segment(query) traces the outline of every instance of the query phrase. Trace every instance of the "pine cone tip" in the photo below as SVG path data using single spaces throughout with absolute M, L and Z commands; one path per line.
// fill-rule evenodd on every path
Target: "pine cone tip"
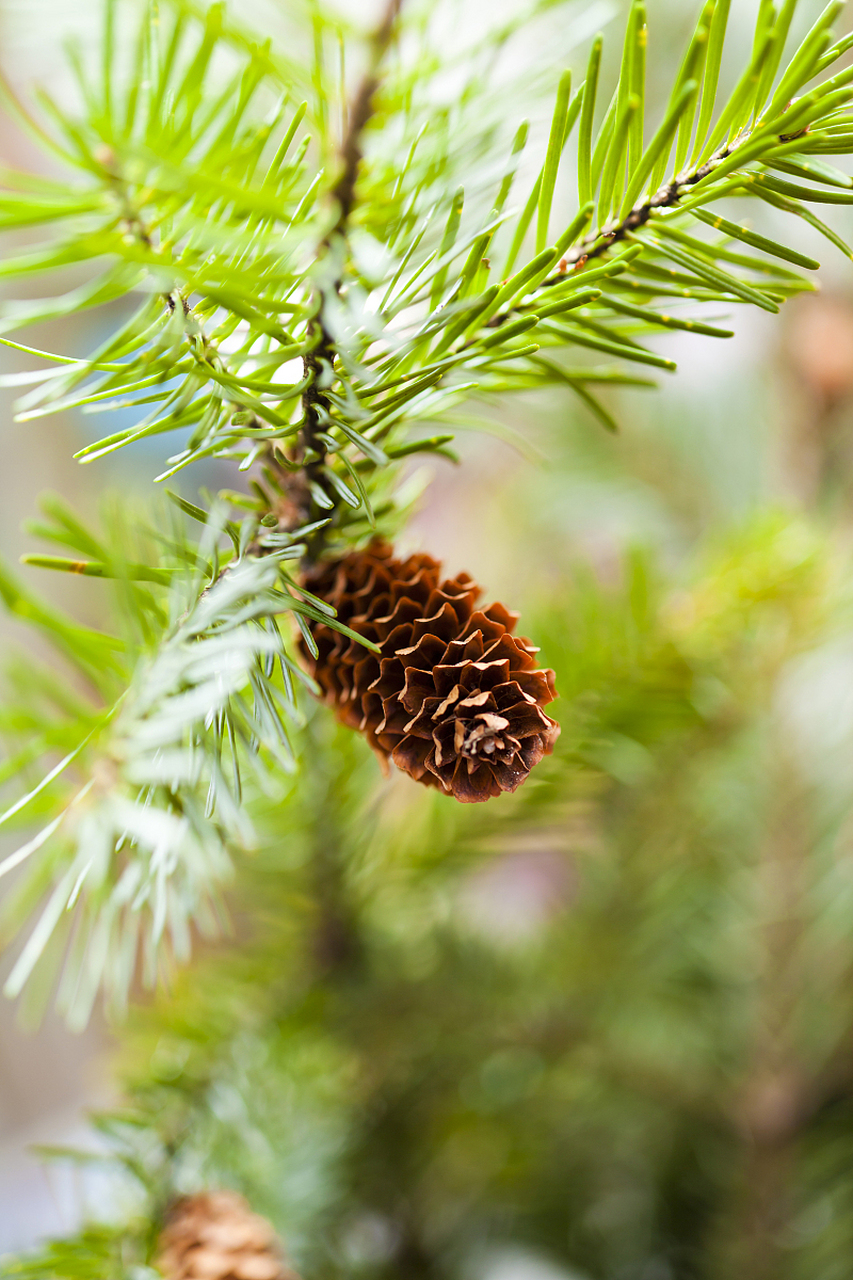
M 297 1276 L 286 1264 L 274 1230 L 267 1220 L 252 1211 L 243 1197 L 231 1191 L 208 1191 L 179 1198 L 172 1204 L 160 1237 L 156 1266 L 166 1280 L 298 1280 Z

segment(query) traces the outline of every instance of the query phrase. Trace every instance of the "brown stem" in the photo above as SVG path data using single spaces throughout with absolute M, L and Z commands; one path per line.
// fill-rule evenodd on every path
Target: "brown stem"
M 318 247 L 318 258 L 324 256 L 345 234 L 355 201 L 355 189 L 359 166 L 363 157 L 362 140 L 364 130 L 374 112 L 374 100 L 379 84 L 379 68 L 391 41 L 403 0 L 389 0 L 382 18 L 371 38 L 368 67 L 348 111 L 348 123 L 340 148 L 341 172 L 329 195 L 337 207 L 336 220 Z M 306 468 L 308 480 L 319 480 L 327 450 L 317 435 L 323 431 L 331 405 L 325 390 L 331 380 L 336 351 L 334 341 L 325 323 L 322 303 L 314 325 L 318 341 L 312 352 L 305 356 L 303 362 L 305 375 L 312 379 L 303 396 L 304 422 L 301 435 L 301 451 L 311 450 L 315 456 Z M 342 281 L 339 276 L 331 285 L 336 294 L 340 291 Z
M 684 189 L 696 184 L 709 174 L 719 163 L 730 155 L 732 148 L 724 147 L 717 152 L 703 165 L 687 176 L 679 177 L 661 187 L 648 201 L 632 209 L 626 217 L 616 224 L 603 228 L 584 240 L 565 256 L 568 264 L 577 264 L 582 260 L 589 260 L 602 255 L 615 243 L 626 238 L 629 234 L 647 223 L 655 211 L 674 206 L 681 197 Z M 564 277 L 558 276 L 545 283 L 553 283 Z
M 542 282 L 541 288 L 548 288 L 566 280 L 566 267 L 582 268 L 588 262 L 604 255 L 617 243 L 629 237 L 632 232 L 645 225 L 656 211 L 675 206 L 686 188 L 696 184 L 710 173 L 719 163 L 730 155 L 733 148 L 727 146 L 719 150 L 704 164 L 692 173 L 675 179 L 661 187 L 649 200 L 631 210 L 627 216 L 618 222 L 599 229 L 579 242 L 562 260 L 561 270 Z M 487 326 L 493 328 L 505 323 L 515 312 L 514 308 L 494 315 Z
M 342 171 L 331 193 L 339 208 L 338 221 L 330 236 L 343 231 L 353 208 L 358 167 L 362 158 L 362 134 L 374 111 L 373 101 L 379 85 L 379 68 L 390 44 L 396 22 L 401 9 L 402 0 L 389 0 L 383 18 L 371 37 L 369 66 L 349 109 L 347 129 L 340 148 Z

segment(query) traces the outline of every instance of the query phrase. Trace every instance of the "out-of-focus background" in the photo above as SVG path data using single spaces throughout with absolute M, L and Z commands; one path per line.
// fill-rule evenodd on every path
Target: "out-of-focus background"
M 436 464 L 435 479 L 407 536 L 457 569 L 473 571 L 493 596 L 535 611 L 567 565 L 582 564 L 601 583 L 618 579 L 627 554 L 640 548 L 676 588 L 684 566 L 705 543 L 746 524 L 762 510 L 805 511 L 843 545 L 853 527 L 853 267 L 806 226 L 794 228 L 799 248 L 822 259 L 821 291 L 787 304 L 781 318 L 733 308 L 737 338 L 725 342 L 670 333 L 660 343 L 680 364 L 676 376 L 662 378 L 659 391 L 627 391 L 611 399 L 623 429 L 612 439 L 576 402 L 554 394 L 508 404 L 501 412 L 499 435 L 462 435 L 463 467 Z M 100 1025 L 74 1036 L 49 1015 L 37 1031 L 26 1029 L 14 1007 L 0 999 L 0 1253 L 73 1227 L 82 1199 L 74 1178 L 27 1154 L 32 1144 L 74 1142 L 85 1127 L 84 1110 L 109 1098 L 108 1037 Z M 127 492 L 144 487 L 158 470 L 159 454 L 141 449 L 83 469 L 71 457 L 87 437 L 87 420 L 66 415 L 18 425 L 12 422 L 12 392 L 0 394 L 0 554 L 14 562 L 31 543 L 21 524 L 36 513 L 39 493 L 56 489 L 83 511 L 91 510 L 105 481 Z M 0 54 L 7 73 L 22 90 L 39 81 L 62 86 L 62 39 L 65 32 L 95 36 L 99 6 L 92 0 L 0 0 Z M 495 928 L 523 927 L 525 893 L 535 908 L 551 865 L 522 860 L 517 875 L 481 885 L 478 902 Z M 695 19 L 698 0 L 649 0 L 650 45 L 661 72 L 649 82 L 668 90 L 687 31 Z M 91 348 L 111 320 L 95 312 L 71 325 L 35 326 L 22 337 L 33 345 L 73 354 Z M 45 165 L 26 138 L 4 123 L 0 136 L 0 163 L 26 167 Z M 732 67 L 743 65 L 756 4 L 736 0 L 728 56 Z M 73 581 L 73 608 L 97 617 L 98 597 Z M 486 0 L 460 0 L 461 21 L 475 27 Z M 615 44 L 621 6 L 589 2 L 597 25 L 612 12 Z M 24 358 L 0 349 L 0 372 L 27 367 Z M 22 638 L 0 617 L 0 644 L 4 648 Z M 274 7 L 259 4 L 241 13 L 262 22 Z M 72 595 L 62 580 L 49 584 L 57 597 L 70 602 Z M 566 56 L 580 67 L 585 52 L 567 48 Z M 209 472 L 199 482 L 215 485 L 218 475 Z M 561 28 L 553 32 L 558 56 Z M 552 1273 L 541 1263 L 542 1280 Z

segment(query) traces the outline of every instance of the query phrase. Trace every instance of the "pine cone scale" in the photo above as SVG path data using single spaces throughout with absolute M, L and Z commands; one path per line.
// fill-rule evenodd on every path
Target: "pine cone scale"
M 424 670 L 433 670 L 436 664 L 447 653 L 447 648 L 438 637 L 428 634 L 421 637 L 416 644 L 402 646 L 396 651 L 396 655 L 405 666 L 418 667 Z M 394 637 L 389 637 L 389 644 L 393 642 Z
M 379 655 L 367 655 L 356 641 L 343 638 L 324 623 L 311 623 L 320 655 L 315 660 L 302 648 L 323 693 L 345 724 L 360 728 L 384 763 L 389 759 L 416 780 L 438 788 L 464 802 L 478 802 L 519 787 L 533 768 L 552 749 L 560 728 L 541 708 L 556 696 L 553 671 L 535 669 L 536 648 L 526 638 L 513 635 L 519 617 L 497 602 L 484 609 L 474 608 L 481 590 L 467 574 L 440 581 L 441 565 L 425 555 L 398 562 L 385 544 L 375 544 L 332 565 L 319 568 L 306 579 L 306 588 L 335 607 L 340 621 L 378 645 Z
M 434 681 L 430 672 L 419 668 L 411 667 L 405 673 L 405 681 L 402 689 L 399 693 L 399 699 L 403 707 L 411 714 L 417 713 L 422 707 L 425 699 L 435 695 L 436 690 Z
M 397 767 L 406 772 L 416 781 L 425 781 L 427 785 L 440 786 L 440 781 L 434 774 L 429 772 L 427 766 L 427 758 L 435 751 L 431 737 L 425 740 L 411 736 L 406 736 L 394 746 L 391 752 L 391 758 Z

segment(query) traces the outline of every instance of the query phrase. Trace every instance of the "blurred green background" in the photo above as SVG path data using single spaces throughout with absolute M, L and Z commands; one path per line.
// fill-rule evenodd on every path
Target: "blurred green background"
M 183 1141 L 181 1180 L 237 1183 L 273 1219 L 308 1275 L 470 1276 L 475 1280 L 672 1280 L 702 1276 L 850 1280 L 853 1258 L 853 269 L 804 226 L 797 247 L 822 259 L 821 290 L 787 304 L 780 318 L 734 312 L 735 339 L 723 342 L 671 333 L 659 341 L 680 367 L 656 389 L 627 390 L 606 400 L 622 428 L 613 438 L 576 402 L 554 392 L 483 407 L 492 429 L 460 430 L 461 467 L 440 462 L 404 540 L 468 571 L 513 609 L 558 675 L 560 748 L 519 795 L 472 812 L 379 773 L 371 758 L 321 710 L 312 717 L 309 782 L 285 810 L 261 815 L 265 848 L 243 868 L 236 908 L 241 950 L 207 957 L 171 1000 L 141 1015 L 122 1053 L 138 1107 Z M 82 1132 L 82 1106 L 111 1098 L 107 1031 L 73 1037 L 50 1018 L 37 1034 L 25 1033 L 0 1004 L 0 1251 L 64 1229 L 115 1192 L 61 1168 L 47 1174 L 22 1154 L 29 1141 L 70 1141 Z M 88 425 L 69 417 L 16 426 L 4 391 L 0 553 L 14 560 L 30 542 L 19 526 L 51 488 L 90 512 L 105 481 L 130 493 L 152 478 L 159 459 L 144 452 L 87 470 L 70 461 Z M 94 31 L 96 5 L 6 1 L 0 8 L 3 64 L 19 85 L 61 77 L 61 30 Z M 691 0 L 650 0 L 652 83 L 666 90 L 697 5 Z M 324 910 L 353 943 L 348 966 L 317 977 L 306 959 L 306 940 Z M 94 312 L 84 326 L 29 329 L 28 342 L 72 353 L 90 347 L 107 321 Z M 756 5 L 735 0 L 729 68 L 743 64 Z M 37 165 L 24 139 L 4 127 L 0 160 Z M 547 59 L 583 59 L 557 19 Z M 73 607 L 95 621 L 102 597 L 74 583 Z M 620 6 L 577 4 L 595 28 Z M 460 21 L 476 27 L 483 0 L 466 0 Z M 256 4 L 242 16 L 275 22 L 275 6 Z M 1 371 L 24 367 L 7 350 Z M 3 647 L 20 637 L 2 621 Z

